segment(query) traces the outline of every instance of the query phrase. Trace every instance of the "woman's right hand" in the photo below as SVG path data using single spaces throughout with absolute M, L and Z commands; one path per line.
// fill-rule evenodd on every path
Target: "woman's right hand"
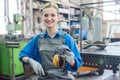
M 37 75 L 38 74 L 40 76 L 44 76 L 45 74 L 41 64 L 31 58 L 27 58 L 27 62 L 31 65 Z

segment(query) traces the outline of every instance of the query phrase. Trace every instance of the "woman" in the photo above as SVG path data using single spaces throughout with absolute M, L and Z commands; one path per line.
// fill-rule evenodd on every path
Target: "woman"
M 76 44 L 73 39 L 70 35 L 66 33 L 61 30 L 58 30 L 58 28 L 56 26 L 60 18 L 58 11 L 58 6 L 54 3 L 45 3 L 43 9 L 42 15 L 43 17 L 43 21 L 46 28 L 46 31 L 41 34 L 37 35 L 21 50 L 19 58 L 23 63 L 29 63 L 32 67 L 34 69 L 35 73 L 40 75 L 40 80 L 74 80 L 74 78 L 69 72 L 69 71 L 74 72 L 78 70 L 78 68 L 82 66 L 82 59 L 80 55 L 79 51 Z M 64 59 L 65 57 L 66 62 L 64 66 L 62 67 L 57 66 L 59 67 L 54 66 L 53 62 L 53 58 L 55 54 L 56 50 L 56 49 L 60 50 L 64 52 L 65 52 Z M 64 48 L 67 51 L 63 51 Z

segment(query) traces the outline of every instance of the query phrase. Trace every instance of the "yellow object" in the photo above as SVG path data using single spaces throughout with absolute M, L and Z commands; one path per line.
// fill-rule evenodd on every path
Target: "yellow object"
M 58 62 L 59 64 L 58 60 L 59 61 L 57 53 L 53 58 L 53 64 L 56 68 L 57 67 L 59 66 Z
M 56 67 L 63 67 L 64 66 L 66 61 L 63 55 L 55 54 L 53 58 L 53 65 Z
M 79 68 L 78 71 L 78 72 L 82 72 L 91 71 L 95 71 L 100 70 L 98 68 L 88 67 L 83 66 Z

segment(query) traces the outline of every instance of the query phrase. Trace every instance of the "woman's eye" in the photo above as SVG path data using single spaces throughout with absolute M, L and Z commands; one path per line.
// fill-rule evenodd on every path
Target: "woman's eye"
M 55 15 L 56 14 L 51 14 L 51 17 L 54 17 Z
M 45 14 L 44 17 L 48 17 L 48 14 Z

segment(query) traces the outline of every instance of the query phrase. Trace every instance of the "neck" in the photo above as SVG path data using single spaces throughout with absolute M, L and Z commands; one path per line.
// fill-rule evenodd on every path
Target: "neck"
M 56 34 L 58 32 L 57 28 L 51 28 L 47 29 L 47 32 L 52 39 Z

